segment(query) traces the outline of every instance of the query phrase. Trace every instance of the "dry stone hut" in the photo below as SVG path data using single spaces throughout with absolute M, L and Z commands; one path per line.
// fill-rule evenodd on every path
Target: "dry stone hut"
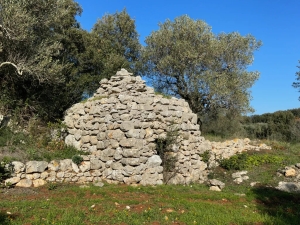
M 152 185 L 161 184 L 165 181 L 174 184 L 187 184 L 191 182 L 204 182 L 207 178 L 207 164 L 201 160 L 200 155 L 206 150 L 205 145 L 197 124 L 197 117 L 190 109 L 188 103 L 182 99 L 172 98 L 168 99 L 161 95 L 155 94 L 154 89 L 146 86 L 144 81 L 138 76 L 133 76 L 124 69 L 120 69 L 110 80 L 104 79 L 100 82 L 100 87 L 92 97 L 83 102 L 74 105 L 66 111 L 65 121 L 69 133 L 65 140 L 67 144 L 74 146 L 90 153 L 84 160 L 89 160 L 88 166 L 91 173 L 96 174 L 102 179 L 112 182 L 131 184 Z M 178 131 L 178 135 L 171 147 L 172 151 L 168 153 L 175 160 L 172 171 L 163 167 L 162 157 L 157 148 L 157 141 L 167 136 L 170 131 L 174 129 Z

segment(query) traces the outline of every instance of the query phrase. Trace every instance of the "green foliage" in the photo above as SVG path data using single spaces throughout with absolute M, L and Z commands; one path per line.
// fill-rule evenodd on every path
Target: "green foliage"
M 202 159 L 202 161 L 208 163 L 208 162 L 210 158 L 210 154 L 211 154 L 209 150 L 206 150 L 205 152 L 199 155 Z
M 78 4 L 71 0 L 64 0 L 60 1 L 52 0 L 48 0 L 40 2 L 23 0 L 17 1 L 8 1 L 0 0 L 1 12 L 0 35 L 2 51 L 0 53 L 0 69 L 2 75 L 0 79 L 0 93 L 1 111 L 5 111 L 11 114 L 17 113 L 19 118 L 28 121 L 32 116 L 37 115 L 41 118 L 46 119 L 53 119 L 61 116 L 64 110 L 81 98 L 82 93 L 78 92 L 80 83 L 73 83 L 78 79 L 75 75 L 78 71 L 75 71 L 77 56 L 82 48 L 81 37 L 84 33 L 79 27 L 75 17 L 81 13 L 81 9 Z M 77 90 L 70 90 L 77 86 Z
M 54 190 L 58 188 L 58 184 L 54 182 L 51 182 L 47 183 L 47 189 L 50 190 Z
M 294 110 L 279 111 L 272 113 L 268 113 L 260 115 L 255 115 L 247 117 L 244 117 L 244 120 L 242 120 L 242 125 L 248 137 L 254 139 L 266 139 L 282 141 L 300 141 L 300 122 L 297 118 L 299 111 L 298 109 L 292 109 Z
M 72 161 L 77 165 L 79 165 L 83 160 L 83 158 L 82 157 L 78 155 L 74 155 L 72 158 Z
M 98 88 L 99 81 L 103 78 L 109 78 L 116 73 L 119 69 L 124 68 L 130 71 L 134 72 L 137 70 L 136 65 L 140 57 L 140 51 L 141 47 L 135 25 L 135 21 L 130 16 L 125 9 L 120 12 L 105 15 L 95 23 L 91 32 L 89 41 L 87 43 L 88 51 L 89 55 L 86 54 L 86 61 L 85 71 L 90 73 L 86 75 L 89 76 L 90 81 L 86 86 L 86 93 L 91 94 Z
M 296 81 L 295 83 L 294 81 L 292 86 L 295 88 L 299 89 L 299 93 L 300 91 L 300 71 L 299 71 L 297 72 L 296 73 Z M 300 66 L 296 66 L 299 68 L 300 70 Z M 300 64 L 300 59 L 299 62 Z M 300 96 L 299 99 L 300 101 Z
M 201 121 L 206 114 L 210 116 L 219 113 L 219 109 L 227 110 L 238 114 L 251 111 L 249 104 L 250 96 L 249 89 L 259 77 L 259 72 L 249 72 L 246 67 L 253 62 L 253 52 L 261 46 L 261 42 L 256 40 L 253 36 L 249 35 L 244 37 L 235 32 L 227 34 L 223 33 L 216 35 L 213 34 L 210 27 L 204 22 L 200 20 L 193 20 L 187 16 L 181 16 L 172 21 L 168 20 L 160 24 L 160 29 L 152 33 L 145 41 L 147 45 L 144 49 L 142 53 L 143 68 L 146 74 L 152 81 L 153 86 L 159 91 L 185 99 L 189 104 L 194 113 L 197 113 Z
M 247 169 L 264 164 L 279 164 L 283 162 L 283 158 L 279 156 L 274 156 L 267 154 L 256 154 L 250 155 L 246 153 L 241 153 L 230 157 L 231 158 L 226 159 L 222 159 L 220 162 L 220 166 L 228 170 L 242 170 Z
M 118 70 L 123 67 L 133 70 L 140 54 L 140 46 L 134 22 L 124 9 L 121 13 L 105 16 L 96 23 L 91 33 L 82 30 L 76 18 L 82 11 L 78 3 L 72 0 L 46 0 L 41 2 L 24 0 L 16 1 L 0 0 L 0 12 L 1 16 L 0 25 L 0 112 L 15 116 L 17 122 L 23 121 L 28 122 L 30 118 L 35 116 L 45 121 L 54 121 L 63 117 L 64 111 L 84 97 L 89 96 L 98 88 L 100 80 L 105 77 L 109 78 Z
M 7 146 L 17 145 L 21 145 L 27 142 L 28 140 L 28 135 L 27 135 L 22 132 L 15 132 L 15 133 L 8 127 L 2 127 L 4 128 L 0 128 L 0 147 Z
M 167 183 L 176 173 L 176 168 L 177 156 L 174 152 L 174 148 L 178 147 L 177 146 L 178 139 L 179 135 L 179 130 L 176 125 L 176 124 L 172 123 L 164 138 L 157 138 L 156 141 L 156 150 L 158 154 L 162 160 L 163 172 L 164 178 L 164 182 Z
M 12 172 L 13 172 L 13 166 L 9 160 L 3 159 L 4 160 L 0 161 L 0 186 L 2 182 L 6 179 L 10 177 Z

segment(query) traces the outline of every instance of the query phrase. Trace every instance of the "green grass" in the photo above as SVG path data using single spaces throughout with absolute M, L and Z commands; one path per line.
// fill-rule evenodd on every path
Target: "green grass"
M 0 128 L 0 162 L 4 159 L 10 161 L 14 160 L 17 161 L 42 160 L 50 161 L 54 159 L 64 159 L 71 158 L 75 155 L 83 155 L 87 153 L 80 151 L 73 147 L 65 145 L 64 141 L 57 141 L 51 140 L 48 133 L 44 131 L 39 132 L 35 130 L 36 134 L 19 132 L 14 133 L 8 128 Z
M 205 184 L 179 185 L 165 185 L 154 187 L 130 186 L 105 184 L 102 188 L 91 186 L 84 188 L 70 184 L 50 183 L 41 188 L 34 189 L 34 192 L 24 189 L 0 189 L 0 224 L 8 225 L 13 224 L 75 224 L 128 224 L 132 225 L 139 224 L 199 224 L 203 225 L 228 224 L 236 225 L 259 224 L 292 224 L 299 224 L 300 212 L 300 194 L 290 194 L 279 191 L 274 188 L 282 178 L 276 175 L 277 169 L 300 162 L 300 143 L 292 143 L 263 141 L 268 145 L 272 146 L 272 150 L 267 150 L 259 152 L 248 152 L 251 166 L 247 167 L 249 179 L 238 185 L 233 182 L 232 174 L 236 170 L 226 170 L 220 167 L 216 168 L 209 176 L 224 182 L 226 185 L 222 192 L 212 192 Z M 27 158 L 52 160 L 50 159 L 68 158 L 80 154 L 76 149 L 66 146 L 60 141 L 49 142 L 44 139 L 37 139 L 33 141 L 30 136 L 24 136 L 7 131 L 1 131 L 0 140 L 0 146 L 7 148 L 12 155 L 18 153 L 26 154 Z M 251 187 L 250 182 L 259 182 L 259 186 Z M 271 159 L 276 159 L 280 157 L 280 162 Z M 26 140 L 25 144 L 21 140 Z M 127 205 L 131 209 L 126 209 Z
M 298 219 L 300 215 L 300 195 L 284 193 L 270 188 L 256 188 L 248 189 L 245 196 L 242 197 L 235 195 L 236 191 L 228 188 L 221 192 L 215 192 L 209 191 L 207 186 L 203 185 L 176 186 L 140 187 L 134 187 L 122 185 L 111 185 L 107 184 L 101 188 L 91 186 L 88 188 L 80 188 L 74 185 L 59 185 L 55 190 L 47 190 L 44 188 L 38 188 L 36 194 L 29 195 L 23 194 L 11 196 L 0 194 L 1 198 L 0 207 L 0 224 L 114 224 L 151 224 L 155 222 L 158 224 L 233 224 L 298 224 Z M 131 209 L 126 209 L 127 205 Z

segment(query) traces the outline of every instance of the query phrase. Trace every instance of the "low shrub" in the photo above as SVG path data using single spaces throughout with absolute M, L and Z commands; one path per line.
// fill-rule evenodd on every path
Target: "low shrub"
M 220 166 L 225 169 L 230 170 L 242 170 L 247 169 L 264 164 L 279 164 L 283 162 L 283 157 L 265 154 L 256 154 L 250 155 L 246 153 L 242 153 L 235 155 L 227 159 L 222 159 L 220 162 Z
M 72 158 L 72 161 L 77 165 L 79 165 L 83 160 L 83 158 L 82 157 L 78 155 L 74 155 Z
M 4 160 L 0 162 L 0 186 L 2 182 L 3 184 L 3 181 L 10 177 L 12 172 L 13 172 L 13 164 L 12 166 L 11 161 L 6 160 L 8 159 L 2 159 Z

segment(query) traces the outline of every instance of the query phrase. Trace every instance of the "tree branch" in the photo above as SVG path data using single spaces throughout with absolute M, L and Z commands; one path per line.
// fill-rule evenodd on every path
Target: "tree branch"
M 4 62 L 0 64 L 0 68 L 3 66 L 7 65 L 11 65 L 11 66 L 15 67 L 15 68 L 17 71 L 18 75 L 22 75 L 23 73 L 23 72 L 20 68 L 19 69 L 17 65 L 11 62 Z

